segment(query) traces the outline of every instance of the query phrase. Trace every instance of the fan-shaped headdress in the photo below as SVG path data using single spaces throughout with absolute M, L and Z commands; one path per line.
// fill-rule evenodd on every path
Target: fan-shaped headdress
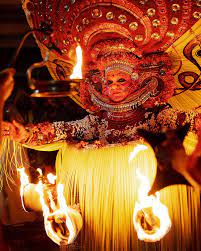
M 133 53 L 138 58 L 142 58 L 146 64 L 145 56 L 149 53 L 166 51 L 173 62 L 174 73 L 177 86 L 177 92 L 186 92 L 178 97 L 185 109 L 187 96 L 190 106 L 195 106 L 198 101 L 198 95 L 194 95 L 194 91 L 200 89 L 199 73 L 200 71 L 200 40 L 201 20 L 200 1 L 184 0 L 171 1 L 159 0 L 150 1 L 142 0 L 135 1 L 127 0 L 114 0 L 110 1 L 106 0 L 65 0 L 61 1 L 53 0 L 24 0 L 23 5 L 29 24 L 32 29 L 38 29 L 46 27 L 52 29 L 51 35 L 46 35 L 40 32 L 36 32 L 35 36 L 43 57 L 45 57 L 46 50 L 50 50 L 50 61 L 54 61 L 54 64 L 49 63 L 48 67 L 54 79 L 66 78 L 69 73 L 69 69 L 74 62 L 75 56 L 75 48 L 78 42 L 81 46 L 84 53 L 84 66 L 87 66 L 86 62 L 93 61 L 93 52 L 99 59 L 103 54 L 107 55 L 108 46 L 115 52 L 116 48 L 108 44 L 104 49 L 99 50 L 98 46 L 93 46 L 102 40 L 123 39 L 130 41 L 123 50 L 129 53 Z M 179 106 L 176 97 L 171 100 L 173 105 Z M 81 98 L 74 95 L 74 99 L 79 103 Z M 117 50 L 125 45 L 119 44 Z M 147 58 L 155 60 L 155 56 Z

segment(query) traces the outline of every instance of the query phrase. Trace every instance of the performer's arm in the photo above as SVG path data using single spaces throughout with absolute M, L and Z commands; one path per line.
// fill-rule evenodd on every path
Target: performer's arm
M 3 122 L 3 129 L 4 127 L 3 134 L 4 136 L 8 136 L 12 139 L 20 143 L 25 144 L 29 146 L 35 146 L 42 145 L 63 140 L 69 141 L 76 140 L 88 140 L 96 138 L 98 135 L 98 122 L 99 120 L 97 116 L 89 115 L 84 118 L 80 120 L 68 122 L 63 121 L 50 123 L 48 122 L 40 123 L 36 125 L 31 124 L 26 126 L 20 124 L 15 121 L 12 123 Z

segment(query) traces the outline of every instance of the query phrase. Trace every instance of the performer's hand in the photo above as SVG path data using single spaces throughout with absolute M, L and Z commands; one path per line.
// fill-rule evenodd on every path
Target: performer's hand
M 29 137 L 30 136 L 29 133 L 22 124 L 19 123 L 14 120 L 12 123 L 8 122 L 2 122 L 2 135 L 6 137 L 10 137 L 13 140 L 22 143 L 24 143 Z
M 7 68 L 9 69 L 6 69 L 0 72 L 0 94 L 2 101 L 4 101 L 5 102 L 12 92 L 14 85 L 14 79 L 13 77 L 15 73 L 15 69 L 11 68 Z

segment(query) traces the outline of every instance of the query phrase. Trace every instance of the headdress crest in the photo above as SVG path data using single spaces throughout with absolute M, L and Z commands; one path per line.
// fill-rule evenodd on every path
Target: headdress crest
M 67 77 L 69 70 L 73 63 L 74 51 L 78 42 L 83 49 L 86 61 L 87 60 L 89 48 L 93 50 L 93 45 L 102 40 L 107 40 L 125 38 L 129 41 L 126 46 L 121 44 L 113 46 L 109 45 L 111 53 L 122 49 L 128 53 L 133 53 L 138 57 L 142 57 L 148 53 L 154 52 L 165 51 L 174 59 L 175 77 L 179 91 L 185 90 L 188 85 L 188 89 L 197 90 L 197 86 L 200 86 L 199 79 L 200 67 L 200 53 L 193 53 L 200 44 L 201 14 L 199 10 L 199 1 L 187 0 L 189 1 L 177 0 L 176 2 L 164 0 L 143 1 L 123 0 L 65 0 L 61 1 L 55 0 L 23 0 L 23 5 L 27 18 L 29 24 L 32 29 L 37 30 L 43 27 L 49 27 L 52 32 L 48 35 L 35 31 L 35 37 L 44 58 L 47 50 L 51 50 L 50 57 L 51 62 L 56 60 L 57 64 L 46 63 L 53 78 L 59 79 L 64 76 Z M 104 50 L 98 51 L 98 47 L 96 47 L 95 58 L 101 57 L 101 53 L 106 54 Z M 186 69 L 185 62 L 187 61 L 191 65 L 191 69 Z M 188 83 L 188 76 L 195 78 L 192 83 Z M 141 67 L 146 70 L 146 60 Z M 79 103 L 79 96 L 74 97 Z M 106 45 L 105 50 L 109 51 Z M 93 56 L 93 52 L 89 57 Z

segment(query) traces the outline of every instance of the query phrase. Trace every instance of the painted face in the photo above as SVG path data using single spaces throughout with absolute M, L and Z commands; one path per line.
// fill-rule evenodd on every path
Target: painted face
M 120 102 L 126 99 L 131 92 L 132 82 L 130 75 L 122 71 L 117 70 L 113 70 L 108 73 L 106 77 L 106 81 L 107 81 L 103 88 L 103 94 L 108 96 L 109 99 L 114 102 Z

